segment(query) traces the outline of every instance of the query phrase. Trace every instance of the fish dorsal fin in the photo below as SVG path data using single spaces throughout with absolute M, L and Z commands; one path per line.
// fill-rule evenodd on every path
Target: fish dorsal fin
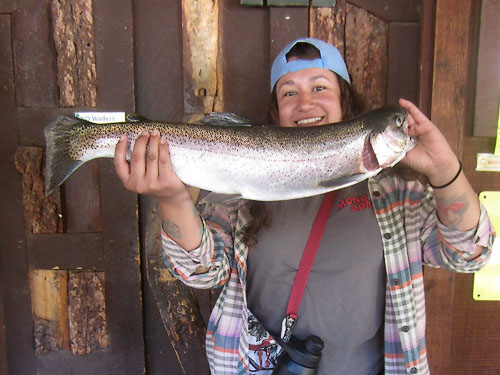
M 200 124 L 205 125 L 232 126 L 250 126 L 254 124 L 248 119 L 233 113 L 225 112 L 222 113 L 218 112 L 212 112 L 197 122 Z

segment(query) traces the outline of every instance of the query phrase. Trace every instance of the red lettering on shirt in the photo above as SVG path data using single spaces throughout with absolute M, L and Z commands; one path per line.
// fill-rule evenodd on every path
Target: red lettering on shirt
M 339 211 L 347 206 L 350 206 L 353 212 L 357 212 L 366 209 L 372 209 L 372 203 L 369 199 L 368 194 L 364 194 L 360 196 L 351 196 L 343 198 L 337 205 L 337 211 Z

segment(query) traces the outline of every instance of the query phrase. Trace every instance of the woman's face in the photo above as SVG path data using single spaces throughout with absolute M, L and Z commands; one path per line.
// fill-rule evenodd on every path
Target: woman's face
M 332 71 L 321 68 L 307 68 L 295 72 L 287 73 L 279 79 L 276 85 L 276 91 L 279 115 L 280 126 L 287 127 L 301 127 L 326 124 L 341 121 L 342 116 L 340 90 L 339 83 L 336 75 Z

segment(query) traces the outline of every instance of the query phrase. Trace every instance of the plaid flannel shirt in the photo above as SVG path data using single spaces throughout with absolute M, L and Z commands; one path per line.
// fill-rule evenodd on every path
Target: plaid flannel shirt
M 374 210 L 380 229 L 384 250 L 387 278 L 385 304 L 385 374 L 429 374 L 426 352 L 425 335 L 425 308 L 423 274 L 423 264 L 459 272 L 475 272 L 485 265 L 490 255 L 495 233 L 483 205 L 477 227 L 469 231 L 454 231 L 441 224 L 437 218 L 432 190 L 415 181 L 407 181 L 381 173 L 369 180 L 369 188 Z M 246 261 L 248 250 L 243 241 L 242 237 L 250 217 L 244 200 L 238 200 L 223 204 L 210 204 L 200 208 L 205 227 L 200 247 L 187 253 L 163 232 L 162 237 L 164 258 L 167 266 L 175 276 L 189 286 L 197 288 L 223 287 L 209 319 L 206 337 L 206 351 L 212 374 L 219 375 L 248 374 L 248 334 L 246 288 Z M 477 245 L 484 246 L 484 251 L 473 260 L 467 260 L 475 251 Z M 210 268 L 206 273 L 196 275 L 195 271 L 200 265 Z

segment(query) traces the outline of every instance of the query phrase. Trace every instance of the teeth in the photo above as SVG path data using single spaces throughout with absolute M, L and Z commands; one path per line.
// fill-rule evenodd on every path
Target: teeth
M 299 125 L 303 125 L 313 123 L 321 120 L 321 117 L 315 117 L 313 118 L 304 119 L 297 121 L 298 126 Z

